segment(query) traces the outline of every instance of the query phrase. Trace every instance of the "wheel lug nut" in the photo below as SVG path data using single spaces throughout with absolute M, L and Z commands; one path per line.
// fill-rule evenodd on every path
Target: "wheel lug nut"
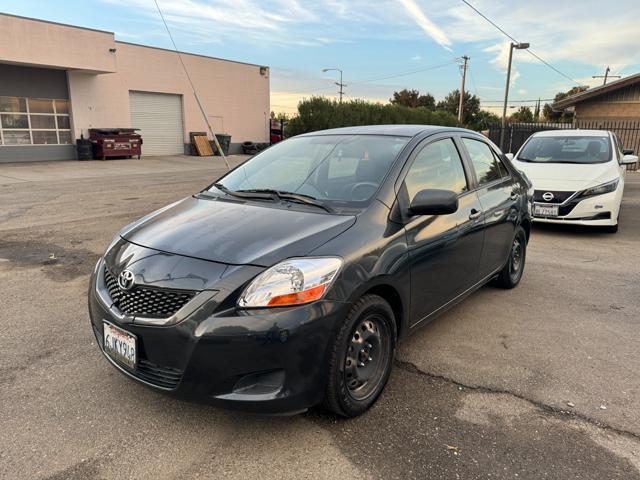
M 366 365 L 362 362 L 358 362 L 358 366 L 360 367 L 364 367 Z
M 372 345 L 369 343 L 367 343 L 366 346 L 369 350 L 370 349 L 372 348 Z
M 370 355 L 368 358 L 368 361 L 372 361 L 373 359 Z

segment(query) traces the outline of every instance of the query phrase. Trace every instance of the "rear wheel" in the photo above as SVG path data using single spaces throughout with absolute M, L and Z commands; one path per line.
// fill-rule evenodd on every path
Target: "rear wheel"
M 516 231 L 511 247 L 508 260 L 496 279 L 496 284 L 501 287 L 507 289 L 515 288 L 521 280 L 525 265 L 527 240 L 526 234 L 523 228 L 519 226 Z
M 384 299 L 376 295 L 366 295 L 355 303 L 341 327 L 337 335 L 330 355 L 328 376 L 324 402 L 324 407 L 333 412 L 346 417 L 355 417 L 366 411 L 377 399 L 386 384 L 390 374 L 396 341 L 396 330 L 393 311 Z

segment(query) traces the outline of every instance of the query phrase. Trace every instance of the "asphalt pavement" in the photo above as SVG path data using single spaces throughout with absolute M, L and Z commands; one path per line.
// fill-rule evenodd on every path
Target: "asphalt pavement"
M 89 274 L 100 254 L 121 227 L 146 213 L 203 188 L 225 171 L 220 159 L 168 157 L 106 162 L 61 162 L 0 165 L 0 478 L 15 479 L 331 478 L 350 479 L 640 479 L 640 173 L 628 174 L 619 234 L 609 234 L 592 229 L 534 225 L 523 282 L 511 292 L 487 286 L 400 344 L 391 381 L 375 407 L 358 419 L 342 420 L 317 409 L 294 417 L 264 417 L 241 414 L 171 399 L 126 379 L 105 361 L 97 347 L 87 318 L 86 295 Z M 243 157 L 231 157 L 236 165 Z

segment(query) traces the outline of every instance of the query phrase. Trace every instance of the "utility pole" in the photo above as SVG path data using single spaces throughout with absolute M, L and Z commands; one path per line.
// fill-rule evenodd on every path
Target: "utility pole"
M 507 71 L 504 102 L 503 108 L 501 129 L 500 138 L 500 148 L 504 151 L 505 147 L 504 142 L 506 126 L 506 114 L 508 99 L 508 95 L 510 83 L 510 78 L 512 61 L 513 49 L 525 49 L 529 48 L 530 44 L 528 43 L 510 43 Z
M 609 78 L 621 78 L 621 76 L 617 75 L 609 75 L 610 70 L 611 71 L 609 66 L 607 66 L 605 72 L 606 73 L 602 76 L 593 75 L 592 78 L 604 78 L 603 85 L 606 85 L 608 77 Z
M 467 64 L 469 57 L 465 55 L 461 57 L 464 61 L 462 69 L 463 70 L 462 75 L 459 104 L 458 113 L 458 122 L 462 125 L 463 116 L 464 100 L 465 88 L 465 84 L 467 68 Z
M 341 69 L 335 68 L 326 68 L 321 70 L 323 71 L 321 72 L 325 73 L 329 71 L 336 71 L 340 73 L 340 80 L 339 82 L 335 82 L 334 81 L 335 85 L 339 86 L 339 99 L 340 105 L 342 102 L 342 98 L 344 94 L 344 90 L 343 90 L 347 85 L 343 83 L 343 72 Z

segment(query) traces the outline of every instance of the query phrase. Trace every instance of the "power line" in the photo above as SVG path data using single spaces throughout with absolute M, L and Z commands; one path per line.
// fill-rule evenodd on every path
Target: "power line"
M 477 13 L 483 18 L 497 29 L 504 35 L 516 43 L 521 43 L 485 15 L 474 6 L 466 0 L 462 0 L 463 4 L 464 3 Z M 545 60 L 535 53 L 530 49 L 525 50 L 531 55 L 547 66 L 553 70 L 557 73 L 580 86 L 580 82 L 579 82 L 567 75 Z
M 457 64 L 457 60 L 455 61 L 449 61 L 445 63 L 433 65 L 414 70 L 401 72 L 367 79 L 350 82 L 349 85 L 356 85 L 394 78 L 411 75 L 444 67 L 453 64 Z M 325 87 L 320 87 L 288 92 L 275 92 L 271 95 L 284 95 L 308 93 L 316 91 L 333 89 L 333 86 L 323 86 Z

